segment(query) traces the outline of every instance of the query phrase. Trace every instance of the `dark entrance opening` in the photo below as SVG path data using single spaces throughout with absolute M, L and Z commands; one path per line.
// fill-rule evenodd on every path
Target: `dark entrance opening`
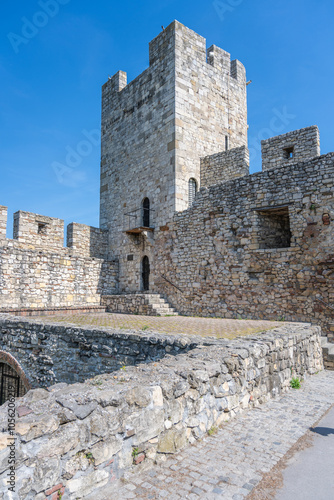
M 145 198 L 143 201 L 142 207 L 142 211 L 143 227 L 150 227 L 150 202 L 148 198 Z
M 150 267 L 149 258 L 146 256 L 145 255 L 142 261 L 142 287 L 143 291 L 148 291 L 149 289 L 149 283 Z
M 0 405 L 3 405 L 9 398 L 23 396 L 26 392 L 25 388 L 19 376 L 13 368 L 5 363 L 0 363 Z

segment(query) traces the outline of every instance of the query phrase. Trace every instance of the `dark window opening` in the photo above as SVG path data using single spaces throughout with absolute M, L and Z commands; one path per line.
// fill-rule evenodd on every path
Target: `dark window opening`
M 229 149 L 229 137 L 227 134 L 225 137 L 225 151 L 228 151 Z
M 23 396 L 26 392 L 23 384 L 20 378 L 14 369 L 10 366 L 5 363 L 0 363 L 0 405 L 3 405 L 11 396 L 18 397 Z
M 188 191 L 189 207 L 191 207 L 195 200 L 195 199 L 197 192 L 197 181 L 193 178 L 192 177 L 189 181 L 188 186 Z
M 47 224 L 43 223 L 38 223 L 38 234 L 46 235 L 47 233 Z
M 281 208 L 269 209 L 261 211 L 257 211 L 258 236 L 259 249 L 266 249 L 287 248 L 291 246 L 291 237 L 289 213 L 288 207 L 279 207 Z
M 285 160 L 286 159 L 290 159 L 294 158 L 294 147 L 288 147 L 283 150 Z
M 148 291 L 149 289 L 149 283 L 150 267 L 149 258 L 146 256 L 144 256 L 142 262 L 142 290 L 144 291 Z
M 143 200 L 142 207 L 142 219 L 143 227 L 150 227 L 150 202 L 148 198 L 146 198 Z
M 127 261 L 133 261 L 134 259 L 134 258 L 133 254 L 129 254 L 131 255 L 127 255 Z

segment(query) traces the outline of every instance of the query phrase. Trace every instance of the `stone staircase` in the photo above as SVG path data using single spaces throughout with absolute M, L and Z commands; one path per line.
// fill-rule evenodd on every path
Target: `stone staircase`
M 334 343 L 329 343 L 327 337 L 322 337 L 321 340 L 321 344 L 323 353 L 324 365 L 325 369 L 330 370 L 334 370 Z
M 175 309 L 168 304 L 168 303 L 161 295 L 157 294 L 151 294 L 145 293 L 144 296 L 147 301 L 147 303 L 152 309 L 156 314 L 158 316 L 177 316 L 178 314 Z
M 178 314 L 168 303 L 162 296 L 156 293 L 155 294 L 147 292 L 143 292 L 139 293 L 113 295 L 109 295 L 101 296 L 101 306 L 105 307 L 107 312 L 129 314 L 135 314 L 153 316 L 177 316 Z

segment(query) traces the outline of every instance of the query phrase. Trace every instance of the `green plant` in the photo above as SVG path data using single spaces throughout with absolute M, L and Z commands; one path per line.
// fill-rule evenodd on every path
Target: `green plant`
M 132 456 L 134 460 L 135 460 L 139 453 L 139 449 L 140 448 L 136 447 L 134 448 L 133 448 L 132 452 Z
M 301 382 L 299 378 L 297 377 L 293 377 L 290 382 L 290 384 L 291 388 L 295 389 L 299 389 L 301 386 Z
M 90 462 L 94 464 L 95 460 L 93 454 L 91 452 L 87 452 L 85 455 L 85 456 Z
M 285 322 L 286 321 L 284 316 L 280 316 L 278 319 L 278 321 L 283 322 Z
M 142 327 L 143 332 L 144 331 L 150 328 L 148 327 L 150 326 L 146 325 Z
M 207 431 L 207 432 L 209 436 L 215 435 L 218 431 L 217 427 L 213 426 Z
M 120 369 L 124 371 L 126 371 L 126 365 L 123 365 Z
M 61 490 L 58 490 L 57 495 L 57 500 L 61 500 L 63 495 L 62 496 Z

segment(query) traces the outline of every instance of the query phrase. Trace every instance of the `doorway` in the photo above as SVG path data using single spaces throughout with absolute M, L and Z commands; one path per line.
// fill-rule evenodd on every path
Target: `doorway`
M 149 283 L 150 267 L 149 258 L 146 256 L 144 256 L 142 260 L 142 290 L 144 291 L 148 291 L 149 289 Z
M 0 405 L 3 405 L 9 398 L 23 396 L 26 391 L 20 377 L 17 373 L 12 367 L 5 363 L 0 363 Z

